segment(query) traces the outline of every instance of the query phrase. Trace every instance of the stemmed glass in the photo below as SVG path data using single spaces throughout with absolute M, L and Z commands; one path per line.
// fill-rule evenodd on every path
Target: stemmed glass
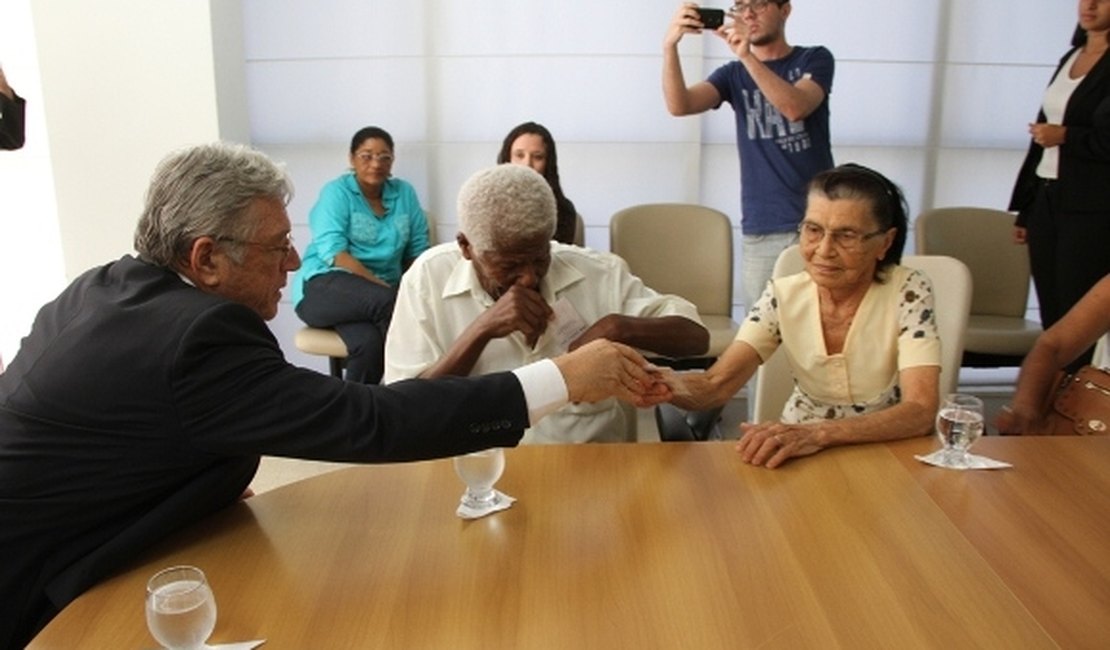
M 202 570 L 192 566 L 174 566 L 157 572 L 147 583 L 146 607 L 146 620 L 151 634 L 164 647 L 170 650 L 200 650 L 208 647 L 206 643 L 216 624 L 217 610 L 213 594 Z
M 937 435 L 943 447 L 943 460 L 945 465 L 952 467 L 966 467 L 969 463 L 968 450 L 982 434 L 984 427 L 983 404 L 979 398 L 963 394 L 948 394 L 944 399 L 937 415 L 936 426 Z
M 461 499 L 462 505 L 475 510 L 484 510 L 499 505 L 501 496 L 492 488 L 502 474 L 505 466 L 504 449 L 497 447 L 454 457 L 454 466 L 457 474 L 463 480 L 467 487 Z

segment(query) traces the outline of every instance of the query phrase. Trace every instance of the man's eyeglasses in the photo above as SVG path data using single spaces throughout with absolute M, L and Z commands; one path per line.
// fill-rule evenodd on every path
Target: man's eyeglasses
M 750 10 L 756 13 L 762 13 L 771 4 L 778 6 L 784 5 L 786 0 L 751 0 L 747 2 L 738 2 L 733 5 L 728 13 L 733 16 L 738 16 Z
M 804 221 L 799 224 L 798 231 L 802 244 L 812 245 L 819 243 L 825 239 L 826 233 L 830 237 L 833 245 L 842 250 L 849 252 L 856 252 L 860 250 L 864 242 L 874 237 L 884 234 L 887 230 L 879 230 L 869 233 L 861 233 L 852 229 L 841 229 L 829 230 L 813 222 Z
M 287 259 L 295 249 L 293 235 L 290 233 L 286 234 L 284 243 L 277 245 L 229 237 L 217 237 L 218 241 L 222 241 L 244 246 L 254 246 L 268 253 L 280 253 L 283 259 Z
M 368 164 L 372 161 L 387 165 L 392 163 L 395 159 L 392 153 L 374 153 L 363 151 L 355 154 L 356 158 L 364 164 Z

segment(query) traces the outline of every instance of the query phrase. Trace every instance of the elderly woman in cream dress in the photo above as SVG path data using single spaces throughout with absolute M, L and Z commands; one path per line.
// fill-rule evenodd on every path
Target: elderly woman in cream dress
M 792 457 L 812 454 L 830 446 L 924 435 L 931 431 L 939 400 L 940 344 L 934 319 L 931 281 L 922 272 L 899 266 L 908 228 L 907 209 L 900 189 L 885 177 L 866 167 L 848 164 L 820 173 L 810 184 L 805 216 L 798 229 L 805 272 L 772 280 L 749 314 L 734 341 L 708 371 L 683 376 L 689 395 L 674 399 L 674 404 L 687 409 L 706 409 L 726 403 L 776 349 L 782 345 L 796 381 L 779 421 L 742 424 L 737 449 L 747 463 L 774 468 Z

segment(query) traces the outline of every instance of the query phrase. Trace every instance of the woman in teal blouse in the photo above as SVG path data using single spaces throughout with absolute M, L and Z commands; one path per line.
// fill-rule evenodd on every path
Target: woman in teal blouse
M 312 239 L 305 251 L 302 266 L 294 282 L 293 297 L 296 313 L 309 326 L 334 328 L 347 346 L 346 378 L 351 381 L 379 383 L 384 367 L 384 340 L 391 319 L 396 291 L 403 270 L 429 246 L 427 221 L 414 190 L 408 182 L 390 176 L 395 153 L 393 139 L 386 131 L 377 127 L 364 127 L 352 137 L 349 155 L 351 170 L 325 185 L 309 216 Z

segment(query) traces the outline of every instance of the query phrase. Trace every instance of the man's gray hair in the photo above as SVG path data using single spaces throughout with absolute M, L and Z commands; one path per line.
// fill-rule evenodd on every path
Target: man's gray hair
M 264 154 L 247 146 L 225 143 L 212 143 L 182 149 L 172 153 L 160 162 L 153 175 L 146 196 L 145 205 L 134 235 L 134 246 L 143 259 L 168 268 L 177 268 L 197 238 L 203 236 L 242 242 L 252 240 L 258 224 L 245 217 L 251 202 L 258 198 L 272 198 L 287 204 L 293 193 L 292 183 L 284 170 Z M 234 247 L 228 252 L 237 262 L 242 260 L 242 250 Z
M 553 237 L 555 232 L 557 209 L 553 192 L 545 179 L 529 167 L 507 163 L 479 171 L 465 182 L 458 195 L 457 208 L 460 229 L 476 252 L 488 252 L 494 250 L 497 245 Z

